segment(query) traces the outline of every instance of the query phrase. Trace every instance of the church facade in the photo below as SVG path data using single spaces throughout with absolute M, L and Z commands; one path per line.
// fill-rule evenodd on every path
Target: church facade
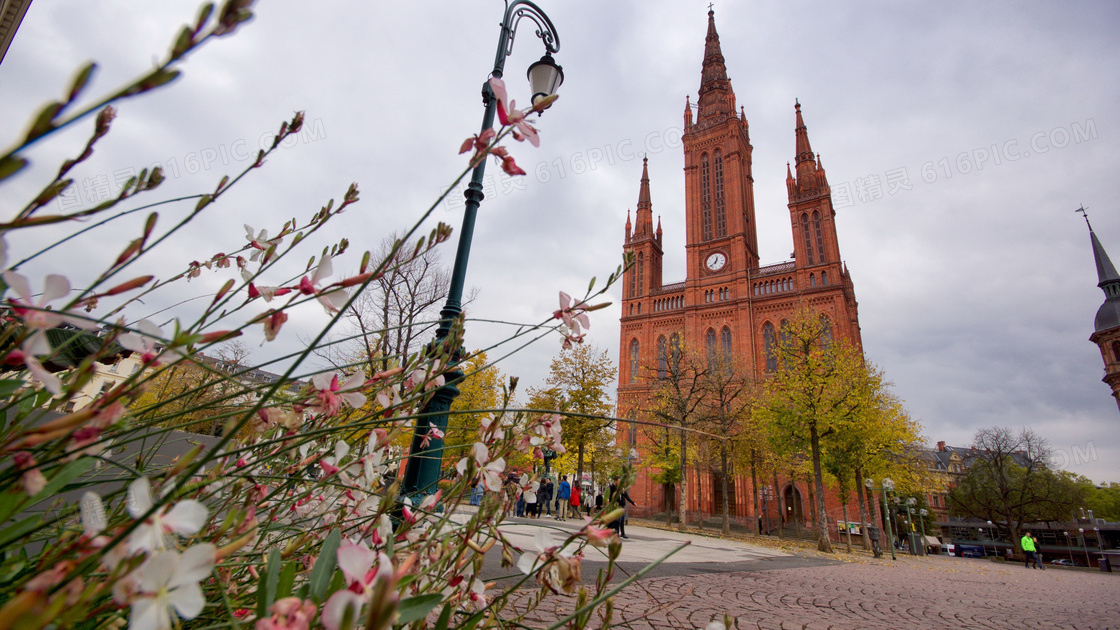
M 683 281 L 665 283 L 662 276 L 663 234 L 659 218 L 655 227 L 647 164 L 643 164 L 635 217 L 626 216 L 624 251 L 633 254 L 635 263 L 624 276 L 619 360 L 618 417 L 651 421 L 649 409 L 668 358 L 680 347 L 728 355 L 759 377 L 776 369 L 775 349 L 783 322 L 804 308 L 827 320 L 832 336 L 861 344 L 856 300 L 852 281 L 842 258 L 835 226 L 836 217 L 824 167 L 812 148 L 799 103 L 794 103 L 793 167 L 787 166 L 788 210 L 794 245 L 793 260 L 764 266 L 760 264 L 749 126 L 727 74 L 713 13 L 709 11 L 701 79 L 694 120 L 692 104 L 685 100 L 683 145 L 685 159 L 686 275 Z M 768 522 L 808 521 L 808 488 L 803 483 L 779 479 L 780 488 L 759 479 L 757 494 L 747 471 L 738 469 L 729 490 L 731 515 L 742 523 L 762 517 L 758 496 L 770 497 Z M 688 471 L 688 511 L 714 515 L 722 513 L 719 469 L 703 466 Z M 631 492 L 638 516 L 661 512 L 675 506 L 677 491 L 655 481 L 657 471 L 644 465 Z M 648 434 L 635 425 L 619 427 L 618 444 L 645 462 L 650 446 Z M 779 502 L 786 514 L 776 518 Z

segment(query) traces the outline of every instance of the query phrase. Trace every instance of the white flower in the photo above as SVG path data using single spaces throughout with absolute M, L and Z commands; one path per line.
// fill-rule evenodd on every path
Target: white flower
M 198 583 L 210 575 L 216 559 L 216 548 L 211 544 L 200 544 L 189 548 L 182 555 L 174 551 L 163 551 L 153 556 L 138 569 L 136 575 L 137 593 L 132 602 L 129 630 L 168 630 L 172 629 L 171 609 L 183 620 L 193 619 L 201 612 L 205 604 L 204 595 Z
M 557 548 L 549 531 L 543 528 L 537 528 L 534 538 L 534 545 L 538 552 L 536 554 L 529 552 L 522 554 L 518 561 L 517 565 L 520 571 L 528 576 L 545 564 L 551 554 Z M 571 552 L 563 552 L 562 550 L 561 555 L 567 557 L 571 555 Z
M 174 533 L 185 536 L 196 534 L 205 524 L 208 517 L 208 509 L 196 500 L 183 500 L 169 510 L 166 506 L 161 507 L 133 531 L 129 539 L 129 552 L 134 553 L 141 550 L 149 551 L 168 547 L 165 534 Z M 150 483 L 146 477 L 140 477 L 130 484 L 128 490 L 128 511 L 135 518 L 139 518 L 153 507 L 150 491 Z

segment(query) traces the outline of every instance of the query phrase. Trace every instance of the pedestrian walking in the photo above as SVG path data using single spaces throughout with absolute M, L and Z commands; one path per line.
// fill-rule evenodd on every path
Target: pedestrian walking
M 1020 541 L 1020 545 L 1024 553 L 1025 561 L 1025 568 L 1038 568 L 1044 570 L 1039 561 L 1036 552 L 1035 542 L 1029 534 L 1024 534 Z M 1032 561 L 1035 567 L 1032 567 Z
M 470 505 L 476 506 L 480 505 L 481 499 L 483 495 L 484 491 L 484 485 L 481 479 L 478 484 L 472 489 L 470 497 Z
M 561 521 L 566 520 L 571 492 L 571 486 L 567 480 L 567 476 L 565 475 L 560 477 L 561 480 L 557 492 L 557 497 L 558 505 L 556 518 Z
M 604 500 L 603 495 L 601 490 L 595 495 L 595 507 L 597 513 L 601 513 L 604 505 Z
M 636 505 L 625 489 L 618 488 L 618 479 L 614 479 L 614 483 L 616 487 L 617 500 L 618 506 L 624 509 L 623 515 L 616 521 L 619 523 L 618 532 L 621 538 L 628 538 L 625 532 L 625 526 L 628 519 L 628 509 L 629 505 Z
M 573 509 L 573 513 L 576 518 L 579 518 L 580 514 L 581 496 L 580 486 L 577 483 L 571 486 L 569 503 Z
M 538 494 L 539 496 L 540 504 L 538 508 L 538 512 L 543 507 L 547 513 L 547 516 L 552 517 L 552 503 L 554 488 L 551 478 L 545 478 L 545 479 Z
M 529 518 L 535 518 L 539 516 L 539 512 L 537 492 L 539 488 L 539 482 L 535 481 L 531 481 L 528 488 L 524 489 L 522 494 L 526 504 L 525 515 Z
M 874 558 L 882 558 L 882 551 L 880 546 L 881 532 L 877 526 L 869 524 L 868 527 L 868 536 L 870 540 Z

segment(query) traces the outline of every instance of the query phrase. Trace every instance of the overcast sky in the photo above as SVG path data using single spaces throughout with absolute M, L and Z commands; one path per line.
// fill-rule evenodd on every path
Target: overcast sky
M 1049 440 L 1060 466 L 1100 481 L 1120 481 L 1120 412 L 1105 383 L 1099 350 L 1087 340 L 1101 301 L 1086 226 L 1074 210 L 1084 203 L 1099 237 L 1120 263 L 1120 151 L 1116 151 L 1120 121 L 1120 5 L 1110 2 L 899 3 L 723 1 L 714 6 L 728 73 L 750 123 L 762 264 L 786 261 L 792 248 L 784 176 L 794 153 L 793 99 L 800 99 L 813 148 L 820 154 L 833 187 L 841 251 L 855 284 L 866 355 L 885 371 L 929 441 L 965 446 L 981 426 L 1030 426 Z M 457 146 L 478 130 L 482 109 L 478 91 L 493 64 L 501 2 L 365 2 L 276 0 L 257 3 L 257 18 L 234 36 L 205 47 L 186 62 L 182 79 L 166 91 L 120 105 L 120 117 L 92 160 L 74 173 L 83 202 L 128 170 L 160 162 L 169 173 L 162 196 L 210 191 L 222 176 L 242 169 L 258 143 L 297 110 L 306 110 L 306 131 L 149 264 L 163 274 L 243 243 L 243 222 L 274 232 L 288 217 L 305 217 L 357 181 L 362 197 L 301 260 L 343 235 L 352 241 L 352 256 L 335 268 L 355 270 L 360 252 L 410 224 L 465 165 Z M 665 230 L 665 283 L 684 280 L 683 165 L 680 137 L 685 98 L 698 90 L 708 2 L 556 0 L 542 3 L 559 31 L 565 80 L 558 103 L 538 121 L 542 146 L 509 146 L 529 175 L 513 182 L 493 166 L 475 235 L 467 283 L 480 290 L 471 317 L 529 324 L 548 317 L 561 290 L 580 295 L 593 275 L 603 279 L 620 263 L 625 214 L 636 205 L 642 155 L 649 155 L 653 206 Z M 40 0 L 32 5 L 0 69 L 1 143 L 14 142 L 34 107 L 61 94 L 75 67 L 89 58 L 101 64 L 89 96 L 106 92 L 163 57 L 179 26 L 194 17 L 197 2 Z M 35 166 L 0 190 L 0 207 L 9 215 L 49 178 L 60 159 L 80 152 L 91 122 L 30 153 Z M 27 269 L 31 273 L 62 272 L 76 279 L 111 260 L 139 228 L 122 225 Z M 544 52 L 528 21 L 520 29 L 505 73 L 512 98 L 527 104 L 526 67 Z M 550 337 L 502 364 L 526 386 L 541 385 L 560 339 Z M 618 306 L 593 314 L 590 342 L 618 353 Z M 296 346 L 295 332 L 324 323 L 323 313 L 309 308 L 294 318 L 288 339 L 254 351 L 260 361 Z M 511 328 L 477 321 L 468 329 L 467 345 L 480 348 L 502 338 Z M 214 275 L 179 288 L 178 300 L 204 295 L 225 280 Z M 437 211 L 436 218 L 458 227 L 462 205 L 458 197 Z M 28 253 L 33 243 L 9 238 L 13 254 Z M 162 211 L 166 220 L 187 212 L 184 206 Z

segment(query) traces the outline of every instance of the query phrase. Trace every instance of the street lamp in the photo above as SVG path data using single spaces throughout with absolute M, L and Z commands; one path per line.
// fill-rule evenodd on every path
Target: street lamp
M 1080 536 L 1081 542 L 1086 558 L 1086 567 L 1091 566 L 1090 558 L 1088 553 L 1086 540 L 1084 535 L 1085 531 L 1083 527 L 1078 529 Z
M 999 553 L 997 548 L 997 544 L 996 531 L 992 521 L 988 519 L 987 523 L 988 527 L 989 535 L 993 543 L 993 555 L 998 557 Z
M 893 481 L 889 478 L 882 479 L 882 497 L 888 535 L 888 540 L 891 552 L 892 560 L 897 560 L 894 542 L 894 538 L 890 514 L 890 509 L 887 502 L 887 496 L 888 492 L 893 492 L 895 485 Z
M 922 542 L 921 547 L 922 553 L 919 555 L 925 555 L 926 546 L 925 543 L 925 535 L 924 531 L 925 527 L 924 522 L 924 517 L 929 514 L 928 510 L 924 508 L 919 510 L 919 514 L 921 519 L 921 530 L 919 533 Z
M 418 418 L 402 485 L 402 496 L 434 494 L 437 488 L 443 455 L 443 439 L 430 436 L 430 428 L 435 427 L 442 431 L 446 428 L 451 404 L 460 391 L 454 385 L 464 377 L 463 372 L 453 367 L 461 356 L 459 347 L 450 350 L 448 361 L 449 370 L 444 373 L 446 384 L 435 391 Z M 511 53 L 518 24 L 522 18 L 529 18 L 536 26 L 535 33 L 545 46 L 545 55 L 530 66 L 528 72 L 534 106 L 540 99 L 552 94 L 563 80 L 563 71 L 552 59 L 551 55 L 559 50 L 559 37 L 551 21 L 541 9 L 528 0 L 515 0 L 507 6 L 501 26 L 494 66 L 489 76 L 496 78 L 503 77 L 506 57 Z M 462 312 L 462 298 L 476 215 L 483 197 L 483 182 L 487 160 L 481 159 L 473 170 L 471 180 L 464 194 L 466 201 L 463 221 L 446 302 L 440 313 L 440 323 L 430 348 L 437 349 L 450 335 L 454 323 Z M 487 80 L 482 87 L 484 114 L 481 127 L 482 133 L 493 127 L 497 101 Z
M 983 535 L 984 530 L 982 527 L 978 529 L 978 536 L 981 543 L 984 557 L 986 557 L 986 546 Z
M 1063 532 L 1067 540 L 1067 549 L 1069 554 L 1070 560 L 1071 565 L 1075 564 L 1072 557 L 1072 544 L 1070 539 L 1070 535 L 1068 531 Z

